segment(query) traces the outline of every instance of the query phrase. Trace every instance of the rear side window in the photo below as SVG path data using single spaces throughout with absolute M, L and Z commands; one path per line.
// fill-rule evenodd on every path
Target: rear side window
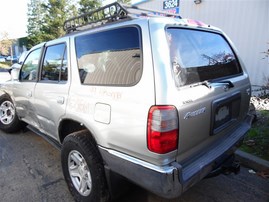
M 135 85 L 140 80 L 142 73 L 142 53 L 140 43 L 140 30 L 136 27 L 126 27 L 97 33 L 79 36 L 75 38 L 75 42 L 78 66 L 81 81 L 83 84 L 102 85 L 107 85 L 126 86 Z
M 170 48 L 170 52 L 172 68 L 172 72 L 175 80 L 176 85 L 178 87 L 194 83 L 199 82 L 233 76 L 242 73 L 242 71 L 236 58 L 231 48 L 226 40 L 219 34 L 210 32 L 186 29 L 174 28 L 167 28 L 167 38 Z

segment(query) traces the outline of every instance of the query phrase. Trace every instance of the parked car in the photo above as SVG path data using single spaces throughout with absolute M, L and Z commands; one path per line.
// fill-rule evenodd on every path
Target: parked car
M 234 151 L 239 146 L 250 127 L 252 117 L 248 115 L 248 110 L 251 90 L 249 78 L 241 59 L 229 38 L 219 29 L 192 20 L 182 19 L 177 15 L 154 12 L 133 7 L 126 7 L 114 2 L 97 10 L 65 21 L 66 35 L 58 39 L 42 43 L 32 48 L 28 53 L 21 68 L 12 70 L 14 79 L 1 86 L 0 109 L 0 129 L 6 132 L 15 132 L 27 124 L 28 128 L 44 137 L 61 150 L 61 163 L 66 182 L 76 201 L 108 201 L 123 179 L 127 179 L 162 197 L 175 198 L 205 177 L 221 173 L 239 172 L 240 165 L 234 161 Z
M 18 61 L 18 57 L 16 56 L 7 56 L 6 59 L 6 61 L 9 61 L 13 63 L 17 63 Z
M 5 62 L 6 61 L 6 57 L 1 55 L 0 56 L 0 62 Z

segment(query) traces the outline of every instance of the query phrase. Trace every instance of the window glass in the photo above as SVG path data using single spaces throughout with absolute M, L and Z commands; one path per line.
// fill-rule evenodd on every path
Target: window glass
M 78 66 L 80 75 L 81 82 L 84 84 L 109 85 L 135 85 L 140 80 L 142 72 L 142 56 L 140 44 L 139 30 L 135 27 L 124 27 L 126 28 L 121 28 L 98 33 L 83 35 L 75 38 L 75 42 Z
M 31 52 L 28 56 L 23 65 L 21 69 L 20 76 L 20 80 L 23 81 L 35 81 L 37 80 L 38 70 L 38 66 L 41 52 L 41 48 L 40 48 Z
M 64 44 L 58 44 L 56 45 L 50 46 L 46 48 L 45 56 L 44 59 L 42 67 L 41 78 L 42 81 L 58 81 L 67 80 L 67 66 L 66 53 L 65 49 L 66 45 Z
M 236 75 L 242 72 L 238 62 L 231 48 L 226 40 L 219 34 L 208 32 L 195 30 L 175 28 L 167 28 L 167 38 L 170 48 L 170 52 L 172 68 L 173 75 L 177 86 L 181 86 L 198 82 Z

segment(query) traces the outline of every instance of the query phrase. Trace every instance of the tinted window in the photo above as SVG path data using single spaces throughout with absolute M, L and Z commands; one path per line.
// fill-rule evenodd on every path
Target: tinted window
M 66 49 L 66 45 L 64 44 L 58 44 L 56 45 L 50 46 L 46 48 L 46 50 L 42 66 L 41 76 L 41 80 L 44 81 L 66 81 L 67 79 L 67 70 Z
M 80 36 L 75 39 L 77 59 L 81 81 L 84 84 L 111 85 L 134 85 L 140 80 L 142 72 L 141 53 L 139 30 L 135 27 L 126 27 L 128 28 L 123 28 L 97 33 Z
M 185 29 L 173 28 L 167 28 L 167 37 L 170 47 L 170 53 L 172 66 L 172 70 L 175 80 L 176 86 L 181 86 L 197 82 L 208 80 L 216 79 L 224 77 L 236 75 L 242 72 L 240 67 L 234 54 L 231 48 L 225 39 L 221 35 L 214 33 L 209 32 Z
M 31 52 L 28 56 L 23 65 L 21 69 L 20 76 L 20 80 L 23 81 L 35 81 L 37 80 L 38 70 L 38 66 L 41 52 L 41 48 L 40 48 Z

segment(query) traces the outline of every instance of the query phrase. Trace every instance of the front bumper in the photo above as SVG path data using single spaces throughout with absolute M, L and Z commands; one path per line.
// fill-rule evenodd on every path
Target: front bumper
M 164 198 L 175 198 L 181 195 L 185 191 L 205 177 L 223 161 L 233 154 L 239 144 L 251 126 L 252 116 L 247 116 L 245 120 L 234 132 L 224 139 L 217 145 L 211 148 L 206 152 L 186 165 L 182 165 L 177 162 L 174 162 L 166 166 L 156 166 L 122 153 L 98 146 L 106 166 L 114 172 L 120 174 L 136 184 Z

